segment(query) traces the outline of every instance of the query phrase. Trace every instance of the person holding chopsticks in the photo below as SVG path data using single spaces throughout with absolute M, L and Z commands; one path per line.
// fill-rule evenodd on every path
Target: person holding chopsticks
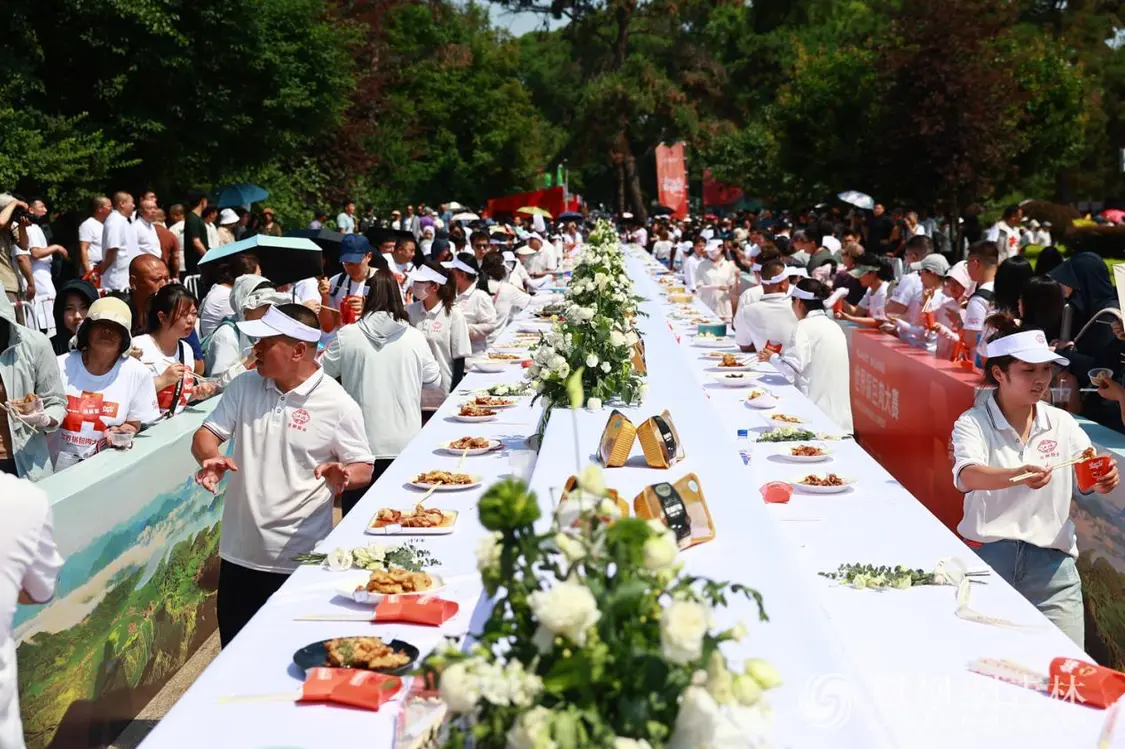
M 985 383 L 995 389 L 957 419 L 952 433 L 954 486 L 964 494 L 964 515 L 956 530 L 966 539 L 982 544 L 976 553 L 1078 645 L 1084 645 L 1084 619 L 1081 583 L 1075 562 L 1078 555 L 1074 525 L 1069 518 L 1075 478 L 1073 464 L 1092 452 L 1089 438 L 1070 414 L 1042 400 L 1050 387 L 1054 365 L 1067 366 L 1068 361 L 1052 351 L 1042 330 L 1022 330 L 1010 315 L 996 314 L 987 321 L 995 331 L 986 345 Z M 1099 495 L 1109 493 L 1119 482 L 1115 462 L 1091 486 Z

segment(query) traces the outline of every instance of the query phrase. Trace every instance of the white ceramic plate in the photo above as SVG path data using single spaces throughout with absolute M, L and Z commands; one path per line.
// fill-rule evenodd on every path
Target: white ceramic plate
M 473 370 L 482 373 L 501 373 L 507 368 L 502 363 L 483 360 L 472 360 L 472 364 Z
M 735 343 L 733 339 L 725 339 L 703 338 L 696 337 L 694 340 L 694 345 L 704 348 L 725 348 L 733 346 Z
M 775 396 L 768 392 L 766 392 L 754 398 L 747 397 L 746 406 L 750 408 L 766 410 L 776 407 L 779 401 Z
M 520 403 L 516 402 L 500 405 L 489 405 L 485 406 L 480 404 L 476 404 L 471 401 L 465 401 L 460 405 L 476 405 L 484 408 L 495 409 L 503 409 L 515 407 Z M 497 397 L 509 398 L 507 396 L 494 396 Z
M 468 474 L 473 480 L 470 484 L 447 485 L 443 484 L 435 487 L 430 484 L 414 482 L 415 481 L 408 482 L 411 487 L 426 490 L 433 488 L 437 492 L 458 491 L 472 489 L 480 486 L 482 482 L 482 476 L 475 474 Z
M 742 372 L 752 372 L 757 370 L 753 363 L 748 363 L 738 366 L 713 366 L 708 368 L 708 371 L 719 373 Z
M 788 479 L 788 483 L 797 491 L 806 493 L 827 494 L 841 493 L 848 490 L 854 483 L 854 479 L 846 476 L 838 476 L 846 482 L 841 486 L 814 486 L 801 483 L 807 474 L 803 475 L 794 476 Z
M 713 375 L 714 381 L 725 387 L 734 388 L 741 388 L 752 387 L 755 383 L 756 377 L 739 372 L 732 372 L 731 374 L 742 374 L 742 377 L 736 378 L 729 378 L 721 374 Z
M 478 362 L 485 365 L 497 365 L 504 366 L 521 365 L 524 360 L 531 357 L 522 357 L 515 359 L 499 359 L 485 356 L 474 360 L 475 363 Z
M 777 414 L 770 417 L 769 420 L 770 424 L 783 427 L 787 426 L 794 427 L 808 423 L 808 420 L 801 417 L 795 417 L 790 414 Z M 791 417 L 794 420 L 787 420 L 777 419 L 776 416 L 780 416 L 783 415 Z
M 787 462 L 802 463 L 809 463 L 822 462 L 830 460 L 832 451 L 825 445 L 817 443 L 799 443 L 786 445 L 784 449 L 777 453 L 778 458 Z M 791 454 L 791 449 L 803 446 L 818 447 L 826 454 L 817 456 L 800 456 Z
M 466 452 L 464 448 L 457 448 L 452 446 L 452 441 L 443 443 L 439 447 L 444 451 L 459 455 L 463 453 L 469 456 L 474 456 L 488 453 L 500 447 L 501 443 L 497 440 L 488 440 L 489 446 L 485 448 L 471 448 Z
M 495 420 L 497 417 L 496 415 L 482 416 L 465 416 L 455 413 L 451 417 L 458 421 L 469 423 L 481 423 Z
M 452 522 L 438 527 L 405 527 L 398 525 L 388 525 L 380 527 L 375 526 L 376 519 L 374 516 L 365 530 L 366 535 L 447 535 L 453 533 L 454 529 L 459 518 L 459 512 L 451 510 L 442 510 L 446 517 L 452 516 Z
M 389 594 L 385 594 L 355 589 L 365 586 L 370 578 L 370 572 L 365 572 L 361 574 L 350 575 L 339 582 L 336 588 L 337 594 L 344 598 L 363 604 L 373 604 L 377 603 Z M 430 574 L 432 586 L 425 591 L 397 595 L 430 595 L 444 586 L 444 582 L 440 576 L 430 573 L 426 574 Z

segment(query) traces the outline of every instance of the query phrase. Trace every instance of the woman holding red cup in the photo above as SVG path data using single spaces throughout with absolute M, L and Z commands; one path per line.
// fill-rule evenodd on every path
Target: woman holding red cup
M 1042 400 L 1049 391 L 1055 365 L 1067 366 L 1069 361 L 1052 351 L 1042 330 L 1022 330 L 1010 315 L 998 314 L 987 321 L 995 333 L 988 341 L 984 366 L 986 384 L 995 388 L 978 405 L 959 416 L 952 435 L 955 461 L 953 476 L 955 486 L 964 493 L 964 515 L 957 530 L 964 538 L 982 544 L 976 553 L 1081 647 L 1084 643 L 1084 619 L 1081 583 L 1075 562 L 1078 554 L 1074 525 L 1069 518 L 1076 473 L 1082 478 L 1081 485 L 1105 495 L 1118 485 L 1118 471 L 1112 459 L 1095 458 L 1089 438 L 1070 414 Z M 1092 459 L 1079 464 L 1078 470 L 1058 465 L 1086 456 Z

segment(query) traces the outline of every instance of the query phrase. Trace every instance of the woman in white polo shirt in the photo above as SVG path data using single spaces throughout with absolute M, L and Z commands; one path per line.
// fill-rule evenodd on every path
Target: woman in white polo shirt
M 423 387 L 440 385 L 440 370 L 423 334 L 410 325 L 402 304 L 400 287 L 394 274 L 387 270 L 380 270 L 369 281 L 363 314 L 356 324 L 343 327 L 324 353 L 320 363 L 326 375 L 338 379 L 346 391 L 360 406 L 375 464 L 372 480 L 377 480 L 421 428 L 421 395 Z M 366 491 L 365 487 L 344 491 L 341 502 L 344 514 L 348 514 Z
M 332 499 L 336 492 L 370 484 L 373 461 L 360 408 L 338 383 L 326 376 L 314 359 L 321 335 L 316 314 L 303 305 L 294 303 L 271 307 L 260 320 L 237 323 L 242 333 L 255 340 L 256 369 L 235 378 L 193 439 L 192 453 L 201 466 L 195 480 L 212 493 L 230 470 L 225 493 L 220 544 L 220 567 L 217 606 L 221 645 L 225 647 L 298 566 L 293 557 L 311 551 L 332 529 Z M 220 452 L 221 444 L 230 439 L 234 445 L 230 458 Z
M 457 291 L 454 306 L 461 310 L 468 325 L 473 353 L 483 352 L 487 348 L 488 338 L 498 326 L 497 313 L 491 297 L 488 293 L 479 288 L 477 282 L 479 270 L 475 257 L 470 253 L 460 253 L 454 260 L 442 264 L 452 275 Z
M 1041 330 L 1022 331 L 1010 317 L 990 317 L 997 331 L 986 346 L 985 381 L 996 388 L 981 403 L 958 417 L 952 437 L 955 461 L 953 476 L 955 486 L 965 494 L 964 515 L 957 530 L 966 539 L 983 544 L 976 553 L 1081 647 L 1085 643 L 1081 584 L 1075 562 L 1078 553 L 1074 526 L 1069 518 L 1074 485 L 1073 468 L 1051 471 L 1050 466 L 1081 456 L 1092 444 L 1072 415 L 1041 400 L 1049 391 L 1054 363 L 1065 367 L 1069 362 L 1050 349 Z M 1116 466 L 1093 489 L 1104 495 L 1119 483 Z M 1012 479 L 1027 472 L 1032 476 L 1015 483 Z
M 465 370 L 465 360 L 472 352 L 468 325 L 462 312 L 453 305 L 457 292 L 454 283 L 431 264 L 425 264 L 410 272 L 409 279 L 411 292 L 415 301 L 406 306 L 405 310 L 411 324 L 424 334 L 440 370 L 440 387 L 422 389 L 423 422 L 442 405 L 452 388 L 460 382 Z

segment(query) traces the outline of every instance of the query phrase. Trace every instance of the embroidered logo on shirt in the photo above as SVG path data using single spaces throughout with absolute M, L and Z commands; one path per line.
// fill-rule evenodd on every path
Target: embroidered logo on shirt
M 294 411 L 292 415 L 292 420 L 298 425 L 302 426 L 310 422 L 311 416 L 307 410 L 301 408 Z
M 434 332 L 439 332 L 442 328 L 442 322 L 438 321 L 434 321 L 431 325 L 431 330 Z
M 1057 446 L 1057 442 L 1053 440 L 1044 440 L 1039 443 L 1037 450 L 1041 453 L 1049 453 L 1056 450 Z

